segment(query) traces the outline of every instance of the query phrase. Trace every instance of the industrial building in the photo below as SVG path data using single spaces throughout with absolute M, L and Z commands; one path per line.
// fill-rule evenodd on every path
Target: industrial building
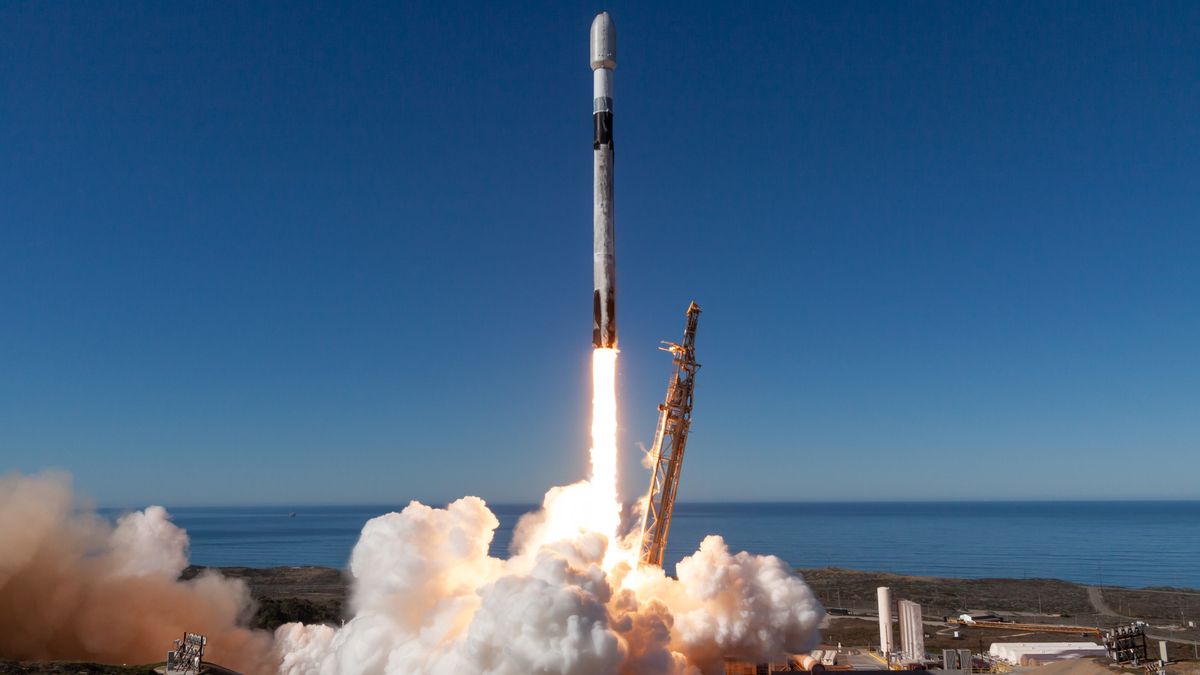
M 922 667 L 926 660 L 922 611 L 920 604 L 907 600 L 900 600 L 897 604 L 900 633 L 900 647 L 898 651 L 894 642 L 893 619 L 893 602 L 890 587 L 877 587 L 877 593 L 880 642 L 879 652 L 887 666 L 904 665 Z
M 989 654 L 992 658 L 1014 666 L 1036 666 L 1066 659 L 1095 656 L 1102 657 L 1106 655 L 1105 646 L 1096 643 L 1086 642 L 1015 642 L 1011 643 L 994 643 L 990 646 Z

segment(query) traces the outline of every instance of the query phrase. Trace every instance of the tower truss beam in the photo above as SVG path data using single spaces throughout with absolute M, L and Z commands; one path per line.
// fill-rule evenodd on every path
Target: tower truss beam
M 653 468 L 643 524 L 639 559 L 643 564 L 661 567 L 668 537 L 684 454 L 689 432 L 694 399 L 694 380 L 699 366 L 695 357 L 695 337 L 700 307 L 693 301 L 687 309 L 687 321 L 682 343 L 664 342 L 663 350 L 673 354 L 673 369 L 664 403 L 659 406 L 660 413 L 653 445 L 649 453 L 653 463 Z

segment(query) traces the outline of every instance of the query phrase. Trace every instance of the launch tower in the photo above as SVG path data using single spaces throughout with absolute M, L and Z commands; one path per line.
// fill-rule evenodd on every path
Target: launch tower
M 640 548 L 640 563 L 661 567 L 670 526 L 684 453 L 689 431 L 694 397 L 694 378 L 699 366 L 695 358 L 695 337 L 700 307 L 693 301 L 687 310 L 687 321 L 682 344 L 664 342 L 662 349 L 673 354 L 674 371 L 668 385 L 665 401 L 659 407 L 660 415 L 650 455 L 654 463 L 647 503 Z

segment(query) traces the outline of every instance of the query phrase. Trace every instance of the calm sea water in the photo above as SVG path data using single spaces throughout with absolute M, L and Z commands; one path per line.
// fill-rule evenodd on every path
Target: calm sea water
M 1129 586 L 1168 585 L 1200 588 L 1200 502 L 1100 502 L 988 503 L 884 503 L 680 504 L 676 507 L 667 555 L 669 571 L 708 534 L 721 534 L 733 549 L 777 555 L 796 567 L 832 566 L 907 574 L 964 577 L 1040 577 Z M 314 565 L 344 567 L 363 524 L 370 518 L 398 508 L 391 506 L 172 508 L 176 523 L 189 531 L 192 563 L 215 566 L 253 566 Z M 491 506 L 501 523 L 493 543 L 493 555 L 506 556 L 515 522 L 531 506 Z

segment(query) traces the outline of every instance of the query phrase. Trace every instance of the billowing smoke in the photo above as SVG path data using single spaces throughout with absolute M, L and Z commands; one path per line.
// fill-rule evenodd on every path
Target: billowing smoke
M 466 672 L 506 675 L 533 673 L 612 674 L 721 673 L 724 656 L 764 660 L 813 646 L 824 611 L 807 586 L 778 557 L 731 554 L 721 537 L 709 536 L 697 552 L 679 563 L 675 580 L 658 568 L 637 567 L 632 547 L 616 543 L 612 552 L 604 535 L 582 528 L 570 532 L 557 508 L 571 513 L 595 491 L 588 482 L 550 490 L 541 511 L 526 516 L 518 526 L 510 559 L 491 558 L 487 553 L 498 521 L 481 499 L 467 496 L 440 510 L 414 502 L 402 511 L 369 520 L 351 557 L 350 570 L 354 580 L 351 619 L 341 628 L 287 624 L 275 633 L 285 675 L 330 675 L 369 674 L 412 675 Z
M 476 672 L 486 675 L 564 674 L 677 675 L 721 672 L 726 655 L 764 661 L 813 646 L 824 610 L 804 583 L 779 558 L 730 553 L 721 537 L 707 537 L 698 551 L 678 564 L 676 580 L 660 569 L 638 565 L 639 531 L 619 536 L 620 504 L 617 498 L 616 349 L 596 349 L 593 356 L 593 412 L 590 480 L 547 491 L 541 509 L 522 518 L 515 531 L 511 557 L 501 560 L 487 554 L 498 522 L 482 500 L 467 496 L 440 510 L 414 502 L 401 512 L 384 515 L 367 522 L 351 557 L 353 617 L 340 629 L 287 623 L 275 632 L 284 675 L 432 675 Z
M 251 605 L 245 585 L 210 573 L 182 583 L 177 578 L 187 563 L 188 538 L 160 506 L 124 515 L 113 525 L 75 504 L 66 478 L 54 476 L 0 478 L 0 656 L 23 659 L 73 659 L 143 663 L 161 660 L 171 640 L 188 630 L 208 635 L 211 660 L 247 673 L 281 672 L 285 675 L 438 675 L 460 673 L 491 675 L 696 675 L 722 672 L 724 657 L 763 661 L 813 647 L 824 611 L 808 587 L 779 558 L 730 552 L 721 537 L 711 536 L 677 566 L 675 579 L 659 568 L 639 565 L 640 531 L 621 533 L 616 468 L 615 350 L 598 349 L 594 361 L 593 442 L 591 479 L 547 491 L 541 509 L 521 518 L 508 559 L 488 555 L 498 520 L 479 497 L 465 497 L 441 509 L 413 502 L 402 511 L 373 518 L 364 527 L 351 556 L 351 616 L 343 626 L 285 624 L 272 636 L 238 627 Z
M 778 557 L 731 554 L 721 538 L 711 536 L 677 566 L 678 579 L 635 564 L 636 536 L 610 546 L 607 536 L 570 523 L 597 493 L 589 481 L 550 490 L 540 510 L 524 517 L 517 527 L 511 556 L 504 560 L 487 554 L 498 522 L 482 500 L 467 496 L 439 510 L 414 502 L 403 510 L 367 522 L 350 560 L 352 618 L 341 628 L 287 624 L 271 636 L 238 626 L 251 609 L 245 584 L 211 573 L 183 582 L 176 580 L 187 563 L 187 536 L 160 506 L 126 514 L 114 525 L 76 504 L 67 479 L 59 475 L 0 477 L 0 656 L 21 659 L 62 659 L 136 663 L 160 661 L 172 640 L 188 630 L 208 635 L 210 659 L 247 673 L 281 672 L 289 675 L 489 673 L 638 674 L 720 672 L 724 656 L 767 659 L 812 646 L 823 610 L 808 588 Z
M 138 663 L 161 661 L 172 642 L 186 631 L 208 634 L 212 659 L 246 673 L 274 672 L 276 661 L 269 634 L 237 627 L 251 605 L 243 583 L 208 573 L 183 583 L 177 580 L 187 561 L 188 536 L 170 521 L 165 509 L 154 506 L 122 516 L 114 528 L 107 521 L 75 503 L 69 480 L 64 475 L 0 476 L 0 656 L 26 660 L 60 659 Z

